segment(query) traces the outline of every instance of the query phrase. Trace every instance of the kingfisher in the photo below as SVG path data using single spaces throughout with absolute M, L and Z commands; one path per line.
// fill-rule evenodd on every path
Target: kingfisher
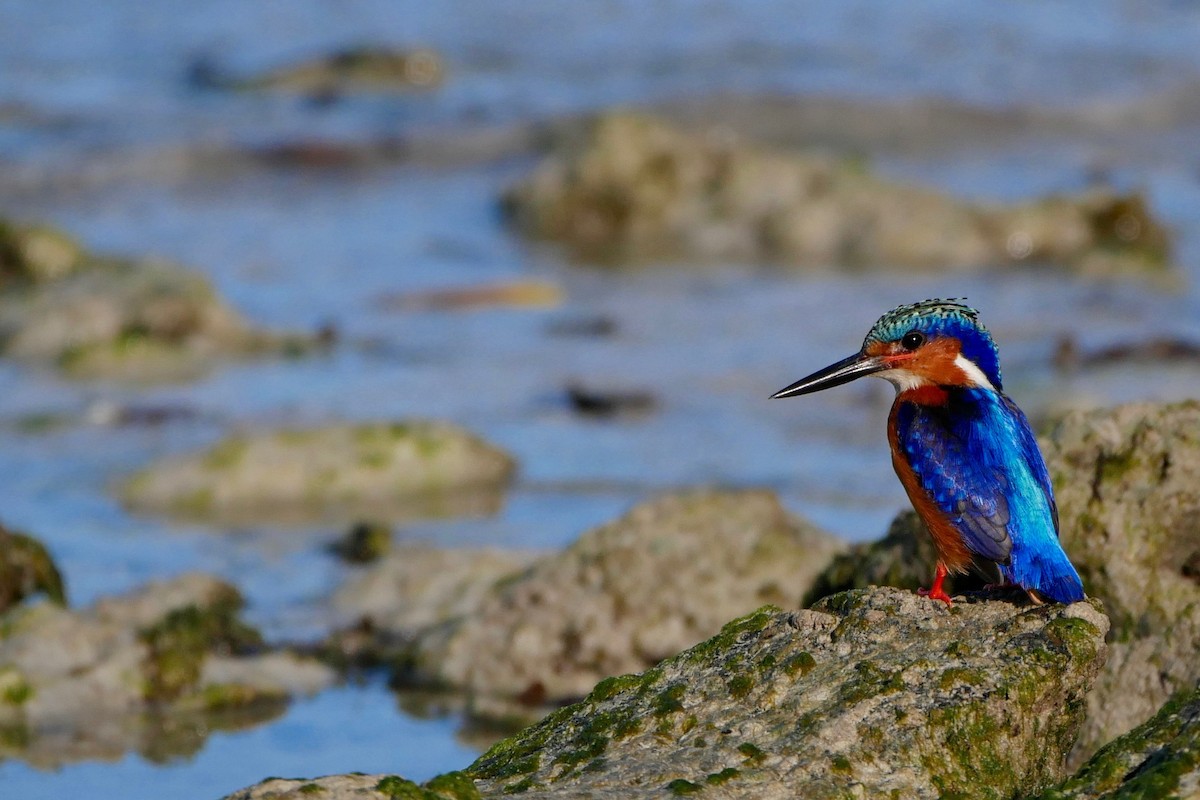
M 894 469 L 935 544 L 938 556 L 932 588 L 919 590 L 920 595 L 952 604 L 942 585 L 948 573 L 963 573 L 974 564 L 996 563 L 1004 583 L 1022 587 L 1034 602 L 1072 603 L 1084 599 L 1082 581 L 1060 544 L 1058 514 L 1048 470 L 1026 416 L 1003 391 L 997 346 L 974 309 L 953 298 L 928 300 L 900 306 L 884 314 L 869 331 L 859 352 L 812 374 L 775 393 L 772 398 L 796 397 L 847 383 L 872 374 L 890 381 L 897 390 L 887 428 Z

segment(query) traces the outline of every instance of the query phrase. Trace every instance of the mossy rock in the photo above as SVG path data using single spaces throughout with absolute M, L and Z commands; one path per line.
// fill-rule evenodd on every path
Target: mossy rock
M 239 594 L 231 588 L 219 594 L 209 605 L 190 605 L 172 610 L 161 620 L 141 631 L 140 637 L 148 649 L 143 667 L 145 678 L 145 699 L 160 703 L 178 700 L 186 694 L 198 690 L 204 658 L 212 652 L 235 653 L 263 645 L 261 635 L 238 619 L 243 602 Z M 213 687 L 204 687 L 203 706 L 238 704 L 231 689 L 221 698 Z M 249 704 L 243 692 L 240 705 Z
M 892 183 L 870 173 L 859 160 L 838 161 L 819 155 L 774 151 L 737 141 L 725 134 L 701 135 L 683 132 L 652 116 L 618 112 L 599 115 L 584 136 L 566 136 L 535 171 L 504 194 L 503 204 L 515 226 L 529 236 L 561 242 L 578 258 L 603 263 L 640 264 L 664 260 L 767 260 L 804 267 L 863 266 L 960 271 L 972 267 L 1054 266 L 1087 275 L 1162 274 L 1170 268 L 1170 238 L 1141 195 L 1098 190 L 1077 196 L 1055 196 L 1007 207 L 971 203 L 925 188 Z
M 1004 601 L 963 600 L 950 609 L 906 591 L 878 588 L 834 594 L 809 611 L 787 612 L 766 608 L 730 623 L 719 635 L 645 672 L 602 681 L 588 697 L 493 747 L 468 769 L 485 798 L 512 793 L 533 798 L 600 796 L 655 797 L 720 790 L 720 797 L 841 799 L 852 784 L 862 796 L 1011 798 L 1039 791 L 1062 778 L 1062 763 L 1083 718 L 1083 699 L 1104 658 L 1107 621 L 1095 603 L 1033 607 Z M 787 668 L 799 658 L 812 665 L 806 671 Z
M 27 535 L 9 530 L 0 525 L 0 615 L 29 597 L 41 594 L 59 605 L 66 605 L 66 594 L 62 577 L 56 565 L 44 545 Z
M 1039 796 L 1038 800 L 1180 800 L 1200 796 L 1200 687 L 1175 694 L 1152 719 L 1102 748 L 1074 776 Z
M 303 778 L 295 779 L 269 778 L 256 785 L 227 796 L 224 800 L 349 800 L 353 798 L 357 800 L 482 800 L 473 780 L 462 772 L 450 772 L 436 777 L 421 785 L 397 775 L 369 775 L 357 774 L 339 775 L 310 779 Z
M 1078 764 L 1100 746 L 1149 718 L 1173 693 L 1200 684 L 1200 572 L 1195 568 L 1200 562 L 1200 401 L 1169 404 L 1134 404 L 1101 411 L 1069 413 L 1043 444 L 1059 505 L 1062 543 L 1080 572 L 1086 592 L 1102 599 L 1112 620 L 1111 657 L 1089 701 L 1089 716 L 1071 763 Z
M 54 366 L 73 378 L 152 382 L 185 380 L 201 375 L 223 359 L 270 355 L 293 356 L 319 351 L 324 345 L 314 336 L 303 334 L 277 334 L 255 329 L 216 294 L 210 282 L 202 276 L 165 261 L 106 258 L 88 252 L 60 231 L 40 226 L 19 226 L 0 220 L 0 354 L 32 364 Z
M 59 280 L 73 273 L 84 261 L 84 249 L 73 239 L 57 229 L 43 225 L 23 226 L 0 220 L 0 291 Z
M 417 422 L 346 425 L 232 436 L 201 452 L 166 459 L 135 474 L 121 488 L 121 497 L 132 510 L 202 520 L 309 521 L 315 518 L 359 517 L 366 513 L 383 518 L 469 514 L 493 508 L 516 467 L 511 457 L 461 427 L 441 422 Z

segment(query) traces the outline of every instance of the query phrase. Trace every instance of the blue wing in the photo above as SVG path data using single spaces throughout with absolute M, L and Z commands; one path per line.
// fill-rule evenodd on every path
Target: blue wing
M 1004 395 L 981 389 L 952 390 L 947 406 L 924 406 L 905 402 L 896 413 L 897 441 L 924 490 L 957 529 L 970 551 L 1001 564 L 1001 571 L 1010 580 L 1028 589 L 1034 589 L 1059 602 L 1074 602 L 1084 597 L 1081 580 L 1058 541 L 1059 521 L 1048 471 L 1025 415 Z
M 961 534 L 967 547 L 975 554 L 1002 564 L 1009 563 L 1013 543 L 1009 528 L 1012 518 L 1009 490 L 1012 483 L 1004 458 L 998 458 L 986 435 L 986 412 L 980 402 L 956 403 L 953 407 L 904 404 L 897 412 L 896 431 L 902 452 L 924 490 Z

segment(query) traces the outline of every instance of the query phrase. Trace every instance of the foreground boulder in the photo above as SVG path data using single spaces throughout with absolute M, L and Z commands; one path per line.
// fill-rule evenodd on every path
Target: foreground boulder
M 1088 718 L 1081 735 L 1074 761 L 1080 761 L 1101 745 L 1149 718 L 1174 692 L 1200 684 L 1200 511 L 1200 403 L 1191 401 L 1176 405 L 1136 404 L 1105 411 L 1070 414 L 1059 424 L 1044 449 L 1056 489 L 1062 525 L 1062 539 L 1081 575 L 1087 592 L 1101 598 L 1112 621 L 1109 662 L 1088 702 Z
M 718 631 L 723 621 L 767 602 L 796 607 L 815 575 L 842 546 L 839 541 L 787 513 L 772 493 L 757 491 L 700 491 L 667 496 L 639 505 L 617 521 L 587 532 L 565 550 L 537 561 L 530 568 L 490 587 L 475 609 L 418 637 L 414 668 L 416 681 L 460 688 L 480 696 L 522 697 L 531 702 L 579 698 L 603 677 L 644 669 Z
M 126 595 L 102 600 L 87 610 L 72 612 L 46 604 L 17 608 L 0 617 L 0 757 L 16 757 L 44 767 L 79 759 L 114 758 L 135 749 L 155 760 L 196 751 L 209 730 L 240 727 L 278 716 L 293 694 L 314 692 L 330 684 L 334 674 L 321 664 L 282 653 L 260 653 L 261 637 L 236 617 L 242 601 L 233 588 L 209 576 L 193 574 L 151 585 Z
M 518 228 L 532 236 L 561 242 L 580 258 L 603 261 L 690 260 L 766 260 L 806 266 L 894 266 L 961 270 L 985 265 L 1052 264 L 1083 274 L 1163 273 L 1169 264 L 1167 231 L 1149 212 L 1143 197 L 1099 190 L 1073 197 L 1052 196 L 1014 207 L 973 204 L 928 189 L 891 183 L 870 174 L 860 163 L 757 149 L 722 137 L 685 134 L 652 117 L 613 113 L 600 118 L 583 137 L 567 138 L 530 177 L 510 190 L 504 202 Z
M 302 353 L 318 346 L 313 336 L 271 334 L 254 328 L 220 298 L 204 277 L 163 261 L 102 258 L 87 252 L 65 234 L 46 227 L 12 225 L 0 220 L 0 354 L 34 364 L 55 366 L 73 377 L 147 381 L 178 380 L 199 376 L 223 358 Z
M 1177 694 L 1149 721 L 1104 747 L 1083 766 L 1076 775 L 1041 796 L 1038 800 L 1117 800 L 1121 798 L 1142 798 L 1157 800 L 1200 797 L 1200 687 Z
M 445 422 L 421 422 L 348 425 L 231 436 L 204 452 L 171 457 L 144 469 L 124 482 L 120 495 L 131 510 L 218 521 L 259 520 L 286 522 L 322 517 L 357 516 L 375 511 L 381 517 L 433 516 L 487 512 L 498 504 L 501 491 L 516 469 L 511 457 L 463 429 Z
M 1088 714 L 1070 763 L 1077 766 L 1100 746 L 1147 719 L 1174 693 L 1200 682 L 1200 501 L 1200 402 L 1174 404 L 1134 404 L 1113 409 L 1069 414 L 1042 445 L 1055 486 L 1061 522 L 1061 541 L 1081 574 L 1087 594 L 1101 599 L 1112 621 L 1108 661 L 1088 699 Z M 928 535 L 910 512 L 900 515 L 885 540 L 855 548 L 836 559 L 815 582 L 810 600 L 828 591 L 874 582 L 911 587 L 924 582 L 934 561 Z
M 394 776 L 338 776 L 315 781 L 267 781 L 231 798 L 300 797 L 306 784 L 315 783 L 327 798 L 390 797 L 665 798 L 690 794 L 727 798 L 972 797 L 1013 798 L 1040 791 L 1062 778 L 1064 760 L 1083 718 L 1083 699 L 1104 659 L 1107 620 L 1094 602 L 1036 607 L 976 598 L 960 598 L 952 609 L 902 590 L 879 588 L 837 594 L 806 611 L 786 612 L 766 608 L 726 625 L 719 635 L 640 674 L 605 679 L 584 699 L 495 746 L 468 768 L 418 787 Z

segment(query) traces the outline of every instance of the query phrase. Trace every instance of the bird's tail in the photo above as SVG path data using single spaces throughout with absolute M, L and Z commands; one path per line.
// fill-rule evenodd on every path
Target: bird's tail
M 1029 554 L 1023 559 L 1014 558 L 1012 564 L 1000 567 L 1010 581 L 1028 589 L 1032 589 L 1049 599 L 1064 604 L 1081 601 L 1085 597 L 1081 579 L 1069 559 L 1056 540 L 1053 547 Z

